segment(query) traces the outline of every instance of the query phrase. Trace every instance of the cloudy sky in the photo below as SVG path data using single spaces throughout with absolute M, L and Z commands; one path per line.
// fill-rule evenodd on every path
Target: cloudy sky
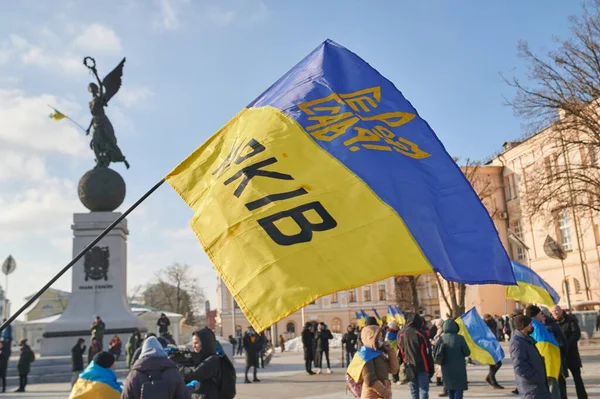
M 9 290 L 13 311 L 71 259 L 72 213 L 85 211 L 75 193 L 79 178 L 95 164 L 86 136 L 67 121 L 55 122 L 48 118 L 50 103 L 86 127 L 89 122 L 87 85 L 91 78 L 81 59 L 89 54 L 96 59 L 99 71 L 104 76 L 126 55 L 123 87 L 107 108 L 122 150 L 133 167 L 114 166 L 127 181 L 127 199 L 121 210 L 133 202 L 209 136 L 320 43 L 329 37 L 359 54 L 398 86 L 437 133 L 451 155 L 480 159 L 498 150 L 503 142 L 522 135 L 521 123 L 503 103 L 503 97 L 513 96 L 498 74 L 525 76 L 525 67 L 516 54 L 517 41 L 527 39 L 536 51 L 552 48 L 552 35 L 568 35 L 568 16 L 581 12 L 576 1 L 482 2 L 478 0 L 410 2 L 406 1 L 343 1 L 192 0 L 22 1 L 0 0 L 0 259 L 12 254 L 18 262 L 18 270 L 10 277 Z M 192 213 L 168 186 L 164 186 L 130 217 L 128 286 L 146 283 L 157 270 L 175 261 L 192 265 L 210 301 L 215 303 L 215 272 L 188 225 Z M 55 288 L 70 290 L 70 272 L 57 282 Z

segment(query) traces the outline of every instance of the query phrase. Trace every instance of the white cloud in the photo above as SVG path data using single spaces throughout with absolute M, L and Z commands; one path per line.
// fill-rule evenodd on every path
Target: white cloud
M 81 108 L 77 104 L 58 100 L 55 96 L 44 94 L 37 96 L 29 96 L 19 90 L 0 90 L 0 121 L 2 121 L 2 129 L 0 129 L 0 147 L 4 148 L 17 147 L 43 153 L 58 153 L 76 157 L 87 156 L 89 152 L 87 140 L 84 133 L 77 128 L 68 120 L 56 121 L 49 118 L 51 111 L 47 104 L 55 106 L 61 111 L 71 116 L 71 112 Z
M 13 150 L 7 150 L 3 148 L 0 148 L 0 182 L 11 180 L 20 180 L 25 179 L 35 181 L 41 181 L 47 178 L 48 174 L 45 163 L 45 160 L 37 154 L 25 153 Z
M 60 72 L 67 74 L 79 73 L 81 75 L 85 73 L 78 58 L 69 52 L 62 50 L 55 52 L 32 43 L 20 35 L 11 34 L 8 39 L 0 43 L 0 64 L 11 62 L 17 59 L 22 65 L 33 66 Z
M 86 27 L 82 33 L 73 40 L 72 45 L 75 49 L 86 52 L 103 55 L 113 55 L 121 53 L 122 51 L 121 41 L 115 32 L 110 28 L 98 23 L 94 23 Z
M 119 91 L 118 95 L 115 98 L 126 107 L 129 108 L 142 105 L 150 98 L 154 96 L 154 94 L 148 87 L 143 87 L 123 86 Z
M 180 23 L 178 14 L 177 3 L 181 2 L 177 0 L 158 0 L 158 5 L 159 9 L 158 14 L 155 21 L 155 27 L 164 29 L 169 30 L 174 30 L 180 27 Z

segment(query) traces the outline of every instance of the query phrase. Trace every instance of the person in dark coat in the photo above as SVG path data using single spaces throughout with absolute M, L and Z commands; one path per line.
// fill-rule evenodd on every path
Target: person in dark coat
M 258 359 L 258 352 L 259 336 L 254 330 L 252 326 L 249 326 L 247 331 L 243 338 L 243 346 L 246 353 L 245 383 L 251 383 L 248 377 L 248 371 L 253 367 L 253 382 L 261 382 L 257 377 Z
M 22 339 L 19 343 L 21 351 L 17 366 L 19 377 L 19 388 L 14 392 L 25 392 L 25 388 L 27 384 L 27 378 L 30 371 L 31 363 L 35 362 L 35 356 L 31 348 L 27 344 L 27 339 Z
M 581 375 L 582 362 L 578 348 L 578 342 L 581 337 L 581 331 L 576 316 L 566 314 L 558 305 L 553 308 L 552 313 L 553 317 L 558 323 L 567 340 L 567 353 L 566 362 L 568 370 L 571 372 L 575 385 L 578 399 L 587 399 L 588 397 Z
M 9 358 L 8 352 L 4 346 L 4 342 L 0 340 L 0 377 L 2 380 L 2 393 L 6 392 L 6 376 Z
M 488 384 L 495 389 L 504 389 L 504 387 L 499 384 L 496 379 L 496 375 L 502 365 L 501 360 L 497 363 L 489 366 L 489 370 L 488 374 L 485 379 Z M 484 321 L 493 334 L 497 340 L 497 324 L 491 315 L 485 313 L 484 317 Z
M 550 399 L 551 395 L 547 385 L 546 376 L 545 364 L 543 359 L 535 345 L 535 341 L 529 336 L 533 331 L 532 319 L 522 314 L 514 318 L 514 329 L 513 337 L 510 342 L 510 353 L 513 363 L 515 375 L 515 380 L 519 394 L 522 398 L 531 399 Z
M 166 313 L 162 313 L 160 318 L 159 318 L 157 322 L 157 326 L 159 327 L 159 335 L 164 336 L 168 331 L 168 329 L 170 325 L 171 324 L 169 318 L 164 314 Z
M 318 365 L 317 374 L 321 373 L 322 367 L 323 354 L 325 355 L 327 363 L 327 373 L 331 375 L 331 371 L 329 355 L 329 340 L 333 339 L 333 336 L 330 330 L 328 330 L 326 324 L 322 322 L 318 325 L 317 342 L 317 357 Z
M 91 337 L 97 339 L 97 343 L 100 349 L 100 351 L 102 351 L 103 345 L 103 340 L 106 326 L 105 325 L 100 316 L 97 316 L 95 320 L 90 327 Z
M 305 326 L 302 332 L 302 340 L 304 352 L 305 368 L 307 374 L 312 375 L 316 374 L 312 371 L 313 351 L 313 347 L 314 335 L 312 331 L 312 325 L 309 321 Z
M 85 352 L 86 347 L 84 338 L 79 338 L 76 344 L 72 347 L 71 351 L 71 355 L 72 369 L 73 374 L 71 382 L 71 387 L 73 387 L 77 380 L 80 373 L 84 370 L 84 366 L 83 355 Z
M 182 374 L 178 371 L 177 366 L 173 361 L 169 359 L 161 344 L 156 337 L 150 337 L 144 342 L 140 358 L 133 366 L 124 383 L 122 397 L 122 399 L 141 399 L 141 390 L 143 384 L 152 380 L 161 380 L 167 383 L 170 394 L 170 398 L 164 399 L 191 399 L 191 394 L 186 386 Z
M 89 349 L 88 350 L 88 364 L 91 363 L 91 362 L 96 354 L 102 351 L 100 347 L 96 338 L 92 338 Z
M 125 348 L 126 352 L 126 363 L 129 370 L 133 364 L 133 357 L 137 350 L 142 345 L 142 341 L 141 336 L 139 331 L 135 331 L 130 337 L 127 343 Z
M 7 358 L 10 358 L 12 348 L 11 347 L 13 338 L 12 335 L 12 326 L 10 323 L 2 332 L 1 337 L 2 343 L 3 341 L 3 346 L 7 356 Z M 5 322 L 8 320 L 4 317 L 3 322 Z
M 455 320 L 449 319 L 444 322 L 442 327 L 443 333 L 440 338 L 444 345 L 443 349 L 442 378 L 444 387 L 447 392 L 450 399 L 462 399 L 464 391 L 468 389 L 467 376 L 467 372 L 465 358 L 470 356 L 470 350 L 463 336 L 458 335 L 459 327 Z
M 345 347 L 346 353 L 346 366 L 349 365 L 357 350 L 357 344 L 358 338 L 352 326 L 348 326 L 347 331 L 342 338 L 342 342 Z
M 143 342 L 145 342 L 148 338 L 153 337 L 157 338 L 156 337 L 156 334 L 152 333 L 147 333 L 145 336 L 144 340 L 141 345 L 137 348 L 132 357 L 131 362 L 131 368 L 139 358 L 141 355 Z
M 415 379 L 409 383 L 412 398 L 427 397 L 429 390 L 429 383 L 430 379 L 434 374 L 434 367 L 429 339 L 424 334 L 421 330 L 423 325 L 423 320 L 418 314 L 412 313 L 406 316 L 407 323 L 404 329 L 400 332 L 398 341 L 401 357 L 399 360 L 403 363 L 408 363 L 414 367 L 415 375 Z
M 186 383 L 193 381 L 199 381 L 194 389 L 194 393 L 203 399 L 219 399 L 219 388 L 215 381 L 219 376 L 221 364 L 217 351 L 216 339 L 214 334 L 209 328 L 205 328 L 193 333 L 192 340 L 193 351 L 198 355 L 193 357 L 195 365 L 194 367 L 185 367 L 178 369 L 183 376 Z

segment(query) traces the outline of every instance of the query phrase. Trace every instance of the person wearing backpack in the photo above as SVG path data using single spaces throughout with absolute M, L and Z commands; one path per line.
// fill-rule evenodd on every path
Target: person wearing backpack
M 122 399 L 191 399 L 191 394 L 186 385 L 183 377 L 178 370 L 176 365 L 173 361 L 169 359 L 161 344 L 156 337 L 150 337 L 144 341 L 140 357 L 135 363 L 125 381 L 123 390 Z
M 449 319 L 444 322 L 442 328 L 443 334 L 437 344 L 442 346 L 443 357 L 441 363 L 442 377 L 444 388 L 448 393 L 449 399 L 462 399 L 464 391 L 468 389 L 467 382 L 467 372 L 465 358 L 470 356 L 471 352 L 463 336 L 458 335 L 459 327 L 453 319 Z
M 217 348 L 215 336 L 207 327 L 193 333 L 192 338 L 192 348 L 195 354 L 193 357 L 195 367 L 180 367 L 179 370 L 187 384 L 192 381 L 198 382 L 194 389 L 194 395 L 202 399 L 219 399 L 220 397 L 217 381 L 221 373 L 221 364 L 219 355 L 217 353 Z

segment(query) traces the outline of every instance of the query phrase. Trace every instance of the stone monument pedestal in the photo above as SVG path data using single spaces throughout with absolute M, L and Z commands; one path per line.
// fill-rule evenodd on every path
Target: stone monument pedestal
M 47 325 L 41 347 L 41 356 L 60 355 L 68 355 L 78 338 L 84 338 L 88 347 L 91 340 L 90 328 L 96 316 L 100 316 L 106 325 L 102 349 L 107 351 L 109 342 L 114 334 L 119 334 L 123 344 L 123 351 L 130 334 L 136 330 L 145 331 L 145 325 L 130 309 L 126 297 L 127 281 L 127 221 L 123 220 L 72 267 L 72 289 L 68 304 L 62 316 L 54 322 Z M 82 251 L 88 244 L 122 214 L 114 212 L 74 213 L 73 234 L 73 257 Z

